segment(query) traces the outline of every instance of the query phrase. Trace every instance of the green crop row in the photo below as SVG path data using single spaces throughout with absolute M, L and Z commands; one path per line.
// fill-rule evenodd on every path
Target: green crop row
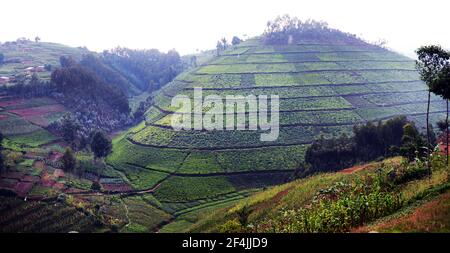
M 156 198 L 163 202 L 186 202 L 205 198 L 209 198 L 224 194 L 230 193 L 235 191 L 235 189 L 231 183 L 223 176 L 201 177 L 185 177 L 173 176 L 163 182 L 154 194 Z
M 207 74 L 212 74 L 235 73 L 244 73 L 267 72 L 294 72 L 299 70 L 296 65 L 289 63 L 281 63 L 277 64 L 241 64 L 219 65 L 208 65 L 201 68 L 196 73 Z
M 355 110 L 359 115 L 366 120 L 376 120 L 382 118 L 392 117 L 398 115 L 405 115 L 416 114 L 420 113 L 425 114 L 426 112 L 427 102 L 415 104 L 409 104 L 394 106 L 386 107 L 366 108 L 362 108 Z M 442 101 L 431 102 L 430 112 L 444 111 L 445 107 L 444 102 Z
M 107 162 L 115 167 L 122 166 L 129 162 L 143 167 L 147 167 L 164 171 L 172 172 L 179 168 L 187 154 L 186 152 L 170 149 L 164 149 L 138 146 L 131 143 L 124 137 L 119 138 L 121 139 L 113 141 L 113 152 L 107 158 Z
M 273 170 L 283 170 L 296 169 L 304 158 L 304 154 L 307 147 L 306 145 L 298 145 L 300 146 L 277 147 L 273 147 L 254 149 L 217 151 L 217 158 L 219 162 L 227 172 L 244 171 Z
M 127 208 L 127 217 L 129 218 L 128 223 L 121 232 L 126 232 L 141 233 L 152 232 L 152 229 L 156 228 L 160 223 L 164 221 L 168 221 L 171 217 L 170 215 L 154 207 L 145 201 L 145 199 L 140 196 L 136 196 L 132 197 L 124 198 L 123 201 Z
M 196 174 L 209 173 L 224 172 L 220 165 L 217 161 L 217 158 L 215 152 L 202 151 L 204 152 L 198 151 L 200 152 L 191 152 L 187 157 L 178 171 L 180 173 L 189 173 Z
M 390 70 L 374 71 L 366 71 L 358 70 L 360 71 L 355 71 L 355 72 L 369 82 L 373 82 L 394 81 L 414 81 L 419 80 L 419 74 L 415 71 Z
M 315 139 L 322 135 L 329 138 L 341 135 L 342 133 L 351 134 L 351 124 L 344 126 L 325 126 L 321 127 L 315 126 L 303 126 L 281 127 L 278 138 L 272 142 L 264 142 L 260 140 L 261 134 L 268 131 L 231 131 L 227 130 L 221 131 L 196 131 L 192 130 L 186 131 L 178 131 L 171 140 L 168 146 L 172 147 L 189 148 L 201 148 L 205 149 L 212 148 L 222 148 L 255 147 L 271 145 L 279 145 L 305 143 L 311 142 Z M 155 132 L 159 131 L 163 135 L 167 132 L 171 132 L 174 130 L 150 126 L 146 128 L 152 128 Z M 166 146 L 166 144 L 156 142 L 154 139 L 150 142 L 138 142 L 144 144 L 148 144 L 158 146 Z M 141 166 L 146 166 L 146 162 L 139 162 Z M 165 149 L 157 152 L 166 152 Z M 136 158 L 130 159 L 136 161 Z M 167 148 L 168 152 L 171 150 Z

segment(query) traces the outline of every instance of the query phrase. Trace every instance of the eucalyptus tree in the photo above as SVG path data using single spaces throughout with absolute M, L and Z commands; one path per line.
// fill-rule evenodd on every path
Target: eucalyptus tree
M 444 126 L 445 134 L 446 153 L 446 157 L 447 165 L 449 164 L 449 148 L 448 150 L 449 142 L 449 137 L 448 139 L 449 133 L 449 110 L 450 88 L 450 61 L 447 61 L 446 65 L 440 70 L 435 79 L 433 90 L 434 93 L 442 97 L 446 102 L 446 117 Z
M 429 119 L 430 101 L 431 93 L 435 93 L 438 92 L 440 85 L 438 80 L 438 76 L 443 68 L 447 65 L 450 58 L 450 56 L 448 52 L 437 45 L 432 45 L 428 46 L 423 46 L 417 49 L 416 52 L 418 56 L 418 60 L 416 62 L 416 67 L 419 72 L 421 78 L 426 84 L 428 88 L 428 95 L 427 106 L 426 121 L 427 141 L 428 155 L 430 155 L 431 146 L 431 141 Z M 430 168 L 428 163 L 429 170 Z

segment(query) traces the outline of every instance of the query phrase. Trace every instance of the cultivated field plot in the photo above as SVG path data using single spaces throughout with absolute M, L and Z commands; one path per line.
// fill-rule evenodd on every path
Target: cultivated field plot
M 57 232 L 62 233 L 67 233 L 71 231 L 88 232 L 93 232 L 95 228 L 94 226 L 95 220 L 92 216 L 89 216 L 73 207 L 58 203 L 56 204 L 48 204 L 44 202 L 24 202 L 22 199 L 6 197 L 0 197 L 0 232 L 43 233 L 53 233 Z
M 0 130 L 6 137 L 15 142 L 30 147 L 36 147 L 57 140 L 57 138 L 46 130 L 44 128 L 46 127 L 52 122 L 61 118 L 67 110 L 62 105 L 58 104 L 55 100 L 48 98 L 18 99 L 9 97 L 0 98 L 0 108 L 3 108 L 0 112 Z

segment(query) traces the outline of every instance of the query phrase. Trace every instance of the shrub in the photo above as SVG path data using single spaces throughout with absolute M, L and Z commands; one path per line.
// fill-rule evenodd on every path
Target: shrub
M 241 224 L 237 219 L 233 219 L 228 221 L 219 228 L 219 232 L 222 233 L 238 233 L 242 231 L 243 229 Z
M 101 186 L 99 182 L 95 181 L 94 181 L 91 186 L 91 190 L 95 191 L 99 191 L 101 190 Z

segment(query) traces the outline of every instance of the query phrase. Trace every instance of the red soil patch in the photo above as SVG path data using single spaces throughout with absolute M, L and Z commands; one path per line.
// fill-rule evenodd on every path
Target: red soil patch
M 103 188 L 105 191 L 116 192 L 128 192 L 133 190 L 133 189 L 130 185 L 122 183 L 120 184 L 109 184 L 105 183 L 107 184 L 102 184 Z
M 23 178 L 24 177 L 24 173 L 20 172 L 7 172 L 3 174 L 2 177 L 11 179 L 15 179 L 19 180 Z
M 366 169 L 369 166 L 367 165 L 360 165 L 352 167 L 345 169 L 341 170 L 340 173 L 348 174 L 358 171 Z
M 365 226 L 357 228 L 352 232 L 384 231 L 390 231 L 415 232 L 448 232 L 450 228 L 450 193 L 448 192 L 429 202 L 417 208 L 413 212 L 402 217 L 391 219 L 378 225 L 366 227 L 368 226 Z
M 66 188 L 66 186 L 64 184 L 60 183 L 56 183 L 51 187 L 55 188 L 53 189 L 62 190 Z
M 61 105 L 57 104 L 55 105 L 49 105 L 36 107 L 19 109 L 9 110 L 10 112 L 14 113 L 23 117 L 42 116 L 47 114 L 49 113 L 60 112 L 65 111 L 65 108 Z
M 23 177 L 22 180 L 24 182 L 36 182 L 40 181 L 40 177 L 36 176 L 27 175 Z
M 286 189 L 277 193 L 277 194 L 268 201 L 265 201 L 261 203 L 256 205 L 254 208 L 256 210 L 264 210 L 269 208 L 270 207 L 275 203 L 276 203 L 280 202 L 282 198 L 288 194 L 293 187 L 290 187 Z
M 60 169 L 55 169 L 54 173 L 53 174 L 53 178 L 58 179 L 56 178 L 62 177 L 66 176 L 65 175 L 64 171 Z
M 51 187 L 57 182 L 51 179 L 47 180 L 49 179 L 44 179 L 42 180 L 41 180 L 40 184 L 45 187 Z
M 45 167 L 45 165 L 43 161 L 37 161 L 34 163 L 34 167 L 38 168 L 39 169 L 44 169 Z
M 49 156 L 49 160 L 53 162 L 57 162 L 58 161 L 62 158 L 63 154 L 62 153 L 53 151 L 51 155 Z
M 16 184 L 15 189 L 16 193 L 20 196 L 24 197 L 30 191 L 34 185 L 34 183 L 32 182 L 18 182 L 20 183 Z
M 43 172 L 41 176 L 41 180 L 40 180 L 42 185 L 50 187 L 53 186 L 54 182 L 55 184 L 56 182 L 53 177 L 53 174 L 50 174 L 46 171 Z
M 445 141 L 443 142 L 439 142 L 439 150 L 441 154 L 446 155 L 446 150 L 447 152 L 446 145 Z M 450 145 L 447 147 L 448 149 L 450 146 Z
M 0 101 L 0 107 L 6 107 L 19 105 L 24 104 L 25 100 L 21 99 L 13 99 L 15 100 Z
M 272 201 L 277 202 L 279 202 L 283 197 L 287 195 L 292 188 L 293 187 L 290 187 L 276 194 L 272 199 Z

